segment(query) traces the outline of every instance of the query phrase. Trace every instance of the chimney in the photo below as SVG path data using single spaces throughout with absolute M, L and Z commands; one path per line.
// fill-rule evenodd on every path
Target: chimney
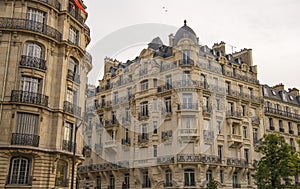
M 289 94 L 296 95 L 294 96 L 299 96 L 299 90 L 296 88 L 291 88 L 293 89 L 289 88 L 288 90 Z
M 281 82 L 280 84 L 278 84 L 272 87 L 272 88 L 277 90 L 282 91 L 284 90 L 284 86 Z
M 174 36 L 172 32 L 169 36 L 169 46 L 172 47 L 174 42 Z

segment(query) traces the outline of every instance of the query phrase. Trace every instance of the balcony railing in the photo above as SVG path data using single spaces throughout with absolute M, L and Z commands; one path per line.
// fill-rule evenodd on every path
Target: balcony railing
M 25 67 L 34 68 L 38 69 L 45 70 L 47 69 L 46 64 L 46 60 L 35 57 L 22 55 L 21 57 L 20 66 Z
M 179 60 L 179 65 L 182 66 L 194 66 L 194 60 L 190 59 L 181 59 L 183 60 Z
M 79 11 L 74 10 L 73 8 L 69 7 L 68 10 L 69 13 L 78 21 L 82 24 L 84 24 L 84 19 L 81 15 L 81 12 Z
M 241 118 L 241 113 L 236 111 L 232 111 L 230 110 L 226 112 L 226 116 L 228 117 L 232 117 Z
M 70 102 L 66 101 L 64 101 L 64 105 L 63 110 L 68 113 L 78 116 L 81 116 L 81 108 L 75 105 Z
M 124 145 L 130 145 L 131 141 L 130 143 L 130 138 L 125 138 L 121 140 L 121 144 Z
M 174 156 L 172 155 L 166 155 L 168 156 L 163 156 L 157 157 L 157 163 L 159 164 L 170 163 L 174 163 L 175 159 L 174 161 Z
M 172 89 L 172 85 L 171 84 L 168 84 L 164 85 L 157 87 L 157 92 L 164 92 Z
M 197 162 L 207 164 L 220 164 L 221 162 L 220 158 L 218 156 L 202 154 L 178 154 L 177 157 L 177 162 Z
M 69 180 L 65 178 L 55 178 L 55 186 L 66 187 L 70 186 L 69 185 Z
M 248 161 L 244 159 L 234 158 L 228 158 L 227 161 L 227 165 L 237 166 L 241 166 L 244 167 L 249 165 L 249 162 Z
M 138 136 L 138 142 L 148 142 L 149 141 L 149 137 L 148 133 L 144 133 L 139 135 Z
M 273 108 L 265 107 L 265 113 L 269 113 L 282 116 L 287 117 L 294 119 L 300 120 L 300 115 L 295 113 L 291 113 L 286 111 L 280 110 Z
M 256 124 L 259 125 L 260 124 L 260 120 L 259 117 L 253 117 L 251 118 L 252 124 Z
M 138 115 L 138 119 L 145 119 L 149 118 L 149 116 L 148 112 L 144 112 L 146 113 L 139 112 Z
M 67 80 L 68 79 L 76 83 L 80 84 L 80 75 L 78 75 L 78 74 L 73 72 L 72 70 L 68 70 L 67 76 Z
M 233 188 L 241 188 L 241 184 L 235 183 L 233 183 Z
M 114 126 L 118 126 L 119 124 L 119 123 L 117 119 L 114 119 L 110 120 L 105 120 L 105 127 Z
M 198 104 L 196 103 L 181 103 L 183 104 L 178 104 L 178 110 L 198 110 L 199 108 L 198 109 Z
M 164 141 L 168 140 L 172 138 L 172 130 L 167 130 L 169 131 L 165 131 L 161 132 L 161 139 Z
M 40 136 L 31 134 L 14 133 L 12 133 L 12 137 L 11 144 L 14 145 L 16 145 L 31 146 L 38 147 L 39 145 L 39 140 Z
M 17 90 L 13 90 L 11 96 L 11 102 L 17 102 L 33 104 L 44 106 L 48 106 L 48 96 L 43 95 L 39 93 L 30 92 L 26 91 Z
M 61 9 L 61 5 L 58 0 L 41 0 L 41 1 L 46 3 L 54 7 L 59 10 Z
M 0 17 L 0 28 L 22 30 L 27 30 L 43 34 L 48 36 L 58 41 L 61 41 L 62 37 L 62 35 L 59 31 L 54 28 L 43 23 L 25 19 L 15 18 Z
M 68 140 L 63 140 L 62 149 L 66 151 L 72 152 L 74 147 L 74 143 L 72 141 Z

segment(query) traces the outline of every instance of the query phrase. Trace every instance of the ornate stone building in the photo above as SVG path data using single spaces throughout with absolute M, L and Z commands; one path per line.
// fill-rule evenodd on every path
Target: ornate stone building
M 87 80 L 87 73 L 92 69 L 91 57 L 85 50 L 90 41 L 89 27 L 84 24 L 88 14 L 84 11 L 85 7 L 81 0 L 0 0 L 0 92 L 1 96 L 0 107 L 0 128 L 1 132 L 0 143 L 0 188 L 68 188 L 71 184 L 72 164 L 72 152 L 76 141 L 77 145 L 75 151 L 75 175 L 78 163 L 83 161 L 82 150 L 84 141 L 79 137 L 74 141 L 76 126 L 81 124 L 85 105 L 85 91 Z
M 254 147 L 265 132 L 264 102 L 262 92 L 262 87 L 257 79 L 257 67 L 253 64 L 251 49 L 243 49 L 239 52 L 229 53 L 225 51 L 225 42 L 214 44 L 212 48 L 199 44 L 197 35 L 186 23 L 174 34 L 169 36 L 169 45 L 164 45 L 158 36 L 135 59 L 123 63 L 106 57 L 104 76 L 99 82 L 94 103 L 99 119 L 95 126 L 90 128 L 91 145 L 93 152 L 90 156 L 78 170 L 81 183 L 81 187 L 88 188 L 193 188 L 205 188 L 208 181 L 213 178 L 218 182 L 219 188 L 247 188 L 255 186 L 251 176 L 254 160 L 259 158 L 259 154 L 256 153 Z M 298 103 L 294 105 L 299 107 L 299 97 L 293 96 L 298 99 Z

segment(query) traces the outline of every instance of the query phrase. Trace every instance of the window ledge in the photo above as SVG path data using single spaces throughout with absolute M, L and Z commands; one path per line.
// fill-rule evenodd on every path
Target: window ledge
M 5 188 L 17 188 L 15 189 L 20 188 L 32 188 L 32 185 L 24 185 L 12 184 L 9 184 L 5 185 Z

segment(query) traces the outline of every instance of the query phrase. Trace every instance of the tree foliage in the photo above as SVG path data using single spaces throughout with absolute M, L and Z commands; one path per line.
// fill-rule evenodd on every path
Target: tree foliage
M 218 187 L 218 185 L 216 181 L 212 178 L 212 180 L 211 178 L 207 184 L 207 189 L 217 189 Z
M 265 135 L 261 143 L 258 148 L 258 152 L 262 153 L 262 158 L 255 165 L 255 174 L 253 175 L 256 181 L 258 188 L 262 189 L 266 189 L 285 188 L 292 185 L 291 178 L 299 172 L 299 161 L 300 163 L 299 153 L 297 153 L 293 147 L 286 143 L 285 139 L 281 136 L 274 134 Z

